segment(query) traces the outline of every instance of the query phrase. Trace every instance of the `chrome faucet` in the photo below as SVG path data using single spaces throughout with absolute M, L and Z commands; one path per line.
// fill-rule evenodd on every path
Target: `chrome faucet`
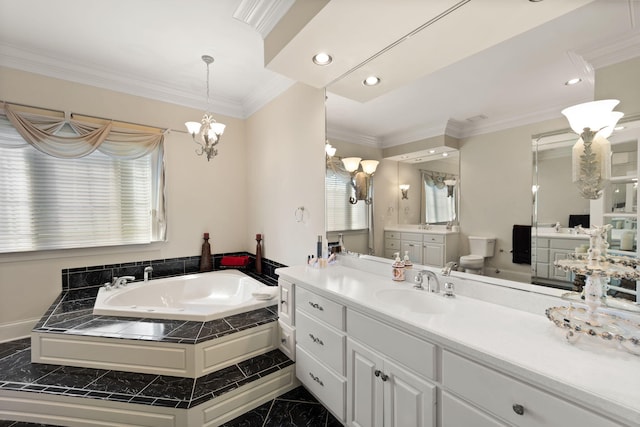
M 449 261 L 444 267 L 442 271 L 442 275 L 447 276 L 449 276 L 452 269 L 457 267 L 457 263 L 454 261 Z
M 440 292 L 440 286 L 439 281 L 436 274 L 432 271 L 428 270 L 422 270 L 416 275 L 414 288 L 417 289 L 424 290 L 423 283 L 423 276 L 426 275 L 427 277 L 427 287 L 426 289 L 430 292 Z M 435 283 L 435 287 L 432 286 L 431 277 Z
M 151 266 L 147 266 L 144 270 L 144 283 L 147 283 L 149 279 L 150 275 L 153 271 L 153 269 Z
M 128 281 L 133 281 L 135 280 L 135 276 L 124 276 L 119 278 L 115 277 L 114 278 L 112 284 L 112 288 L 118 288 L 123 287 L 127 285 Z

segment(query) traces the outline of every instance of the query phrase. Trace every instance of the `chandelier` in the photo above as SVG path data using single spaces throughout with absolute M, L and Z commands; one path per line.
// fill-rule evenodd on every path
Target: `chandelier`
M 195 152 L 199 155 L 207 154 L 206 155 L 208 161 L 217 155 L 217 149 L 214 147 L 220 142 L 220 138 L 224 131 L 226 125 L 216 122 L 211 114 L 207 111 L 203 116 L 200 122 L 186 122 L 185 124 L 195 143 L 199 145 Z M 207 72 L 206 80 L 207 110 L 209 109 L 209 93 L 210 89 L 209 78 L 209 66 L 214 62 L 214 58 L 208 55 L 203 55 L 201 60 L 206 64 Z

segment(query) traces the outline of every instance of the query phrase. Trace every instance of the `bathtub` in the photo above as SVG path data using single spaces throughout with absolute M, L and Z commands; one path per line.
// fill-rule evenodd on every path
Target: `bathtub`
M 276 304 L 277 287 L 266 285 L 236 270 L 222 270 L 211 272 L 153 280 L 146 283 L 136 282 L 117 289 L 100 288 L 92 313 L 96 315 L 201 321 L 208 321 Z

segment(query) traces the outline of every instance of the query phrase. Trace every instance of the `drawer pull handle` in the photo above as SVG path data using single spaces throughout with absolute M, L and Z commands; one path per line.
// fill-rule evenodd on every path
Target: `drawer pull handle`
M 283 344 L 287 342 L 287 339 L 286 338 L 282 338 L 281 340 L 281 344 L 282 342 Z
M 324 345 L 323 341 L 319 338 L 315 337 L 313 334 L 309 334 L 309 336 L 314 343 L 318 344 L 323 346 Z
M 375 369 L 374 374 L 376 377 L 380 377 L 383 382 L 385 382 L 387 381 L 389 377 L 381 371 L 380 370 L 376 370 Z
M 316 376 L 309 372 L 310 377 L 317 383 L 321 386 L 324 387 L 324 385 L 322 381 Z
M 512 407 L 514 412 L 518 415 L 521 415 L 521 417 L 524 413 L 524 408 L 522 405 L 518 404 L 514 404 Z
M 318 303 L 314 303 L 310 301 L 309 300 L 309 305 L 314 308 L 320 311 L 324 311 L 324 308 L 320 305 Z

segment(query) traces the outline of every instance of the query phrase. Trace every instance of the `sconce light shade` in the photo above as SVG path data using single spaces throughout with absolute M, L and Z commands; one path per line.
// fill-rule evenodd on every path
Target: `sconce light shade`
M 355 157 L 350 157 L 348 158 L 343 158 L 342 161 L 346 170 L 350 173 L 351 173 L 355 172 L 358 168 L 361 160 L 361 158 Z
M 361 163 L 363 171 L 365 174 L 370 175 L 374 174 L 379 163 L 379 161 L 373 160 L 362 160 Z
M 325 144 L 325 151 L 327 156 L 329 157 L 333 157 L 336 153 L 337 149 L 334 147 L 327 141 Z
M 610 143 L 606 138 L 611 135 L 617 122 L 625 114 L 611 111 L 620 102 L 616 100 L 603 100 L 579 104 L 562 110 L 562 114 L 566 116 L 573 131 L 580 135 L 580 139 L 576 143 L 572 150 L 572 178 L 584 198 L 593 200 L 601 197 L 604 188 L 611 175 L 611 150 Z
M 399 187 L 402 195 L 402 199 L 408 199 L 408 190 L 410 189 L 410 185 L 408 184 L 400 184 Z

